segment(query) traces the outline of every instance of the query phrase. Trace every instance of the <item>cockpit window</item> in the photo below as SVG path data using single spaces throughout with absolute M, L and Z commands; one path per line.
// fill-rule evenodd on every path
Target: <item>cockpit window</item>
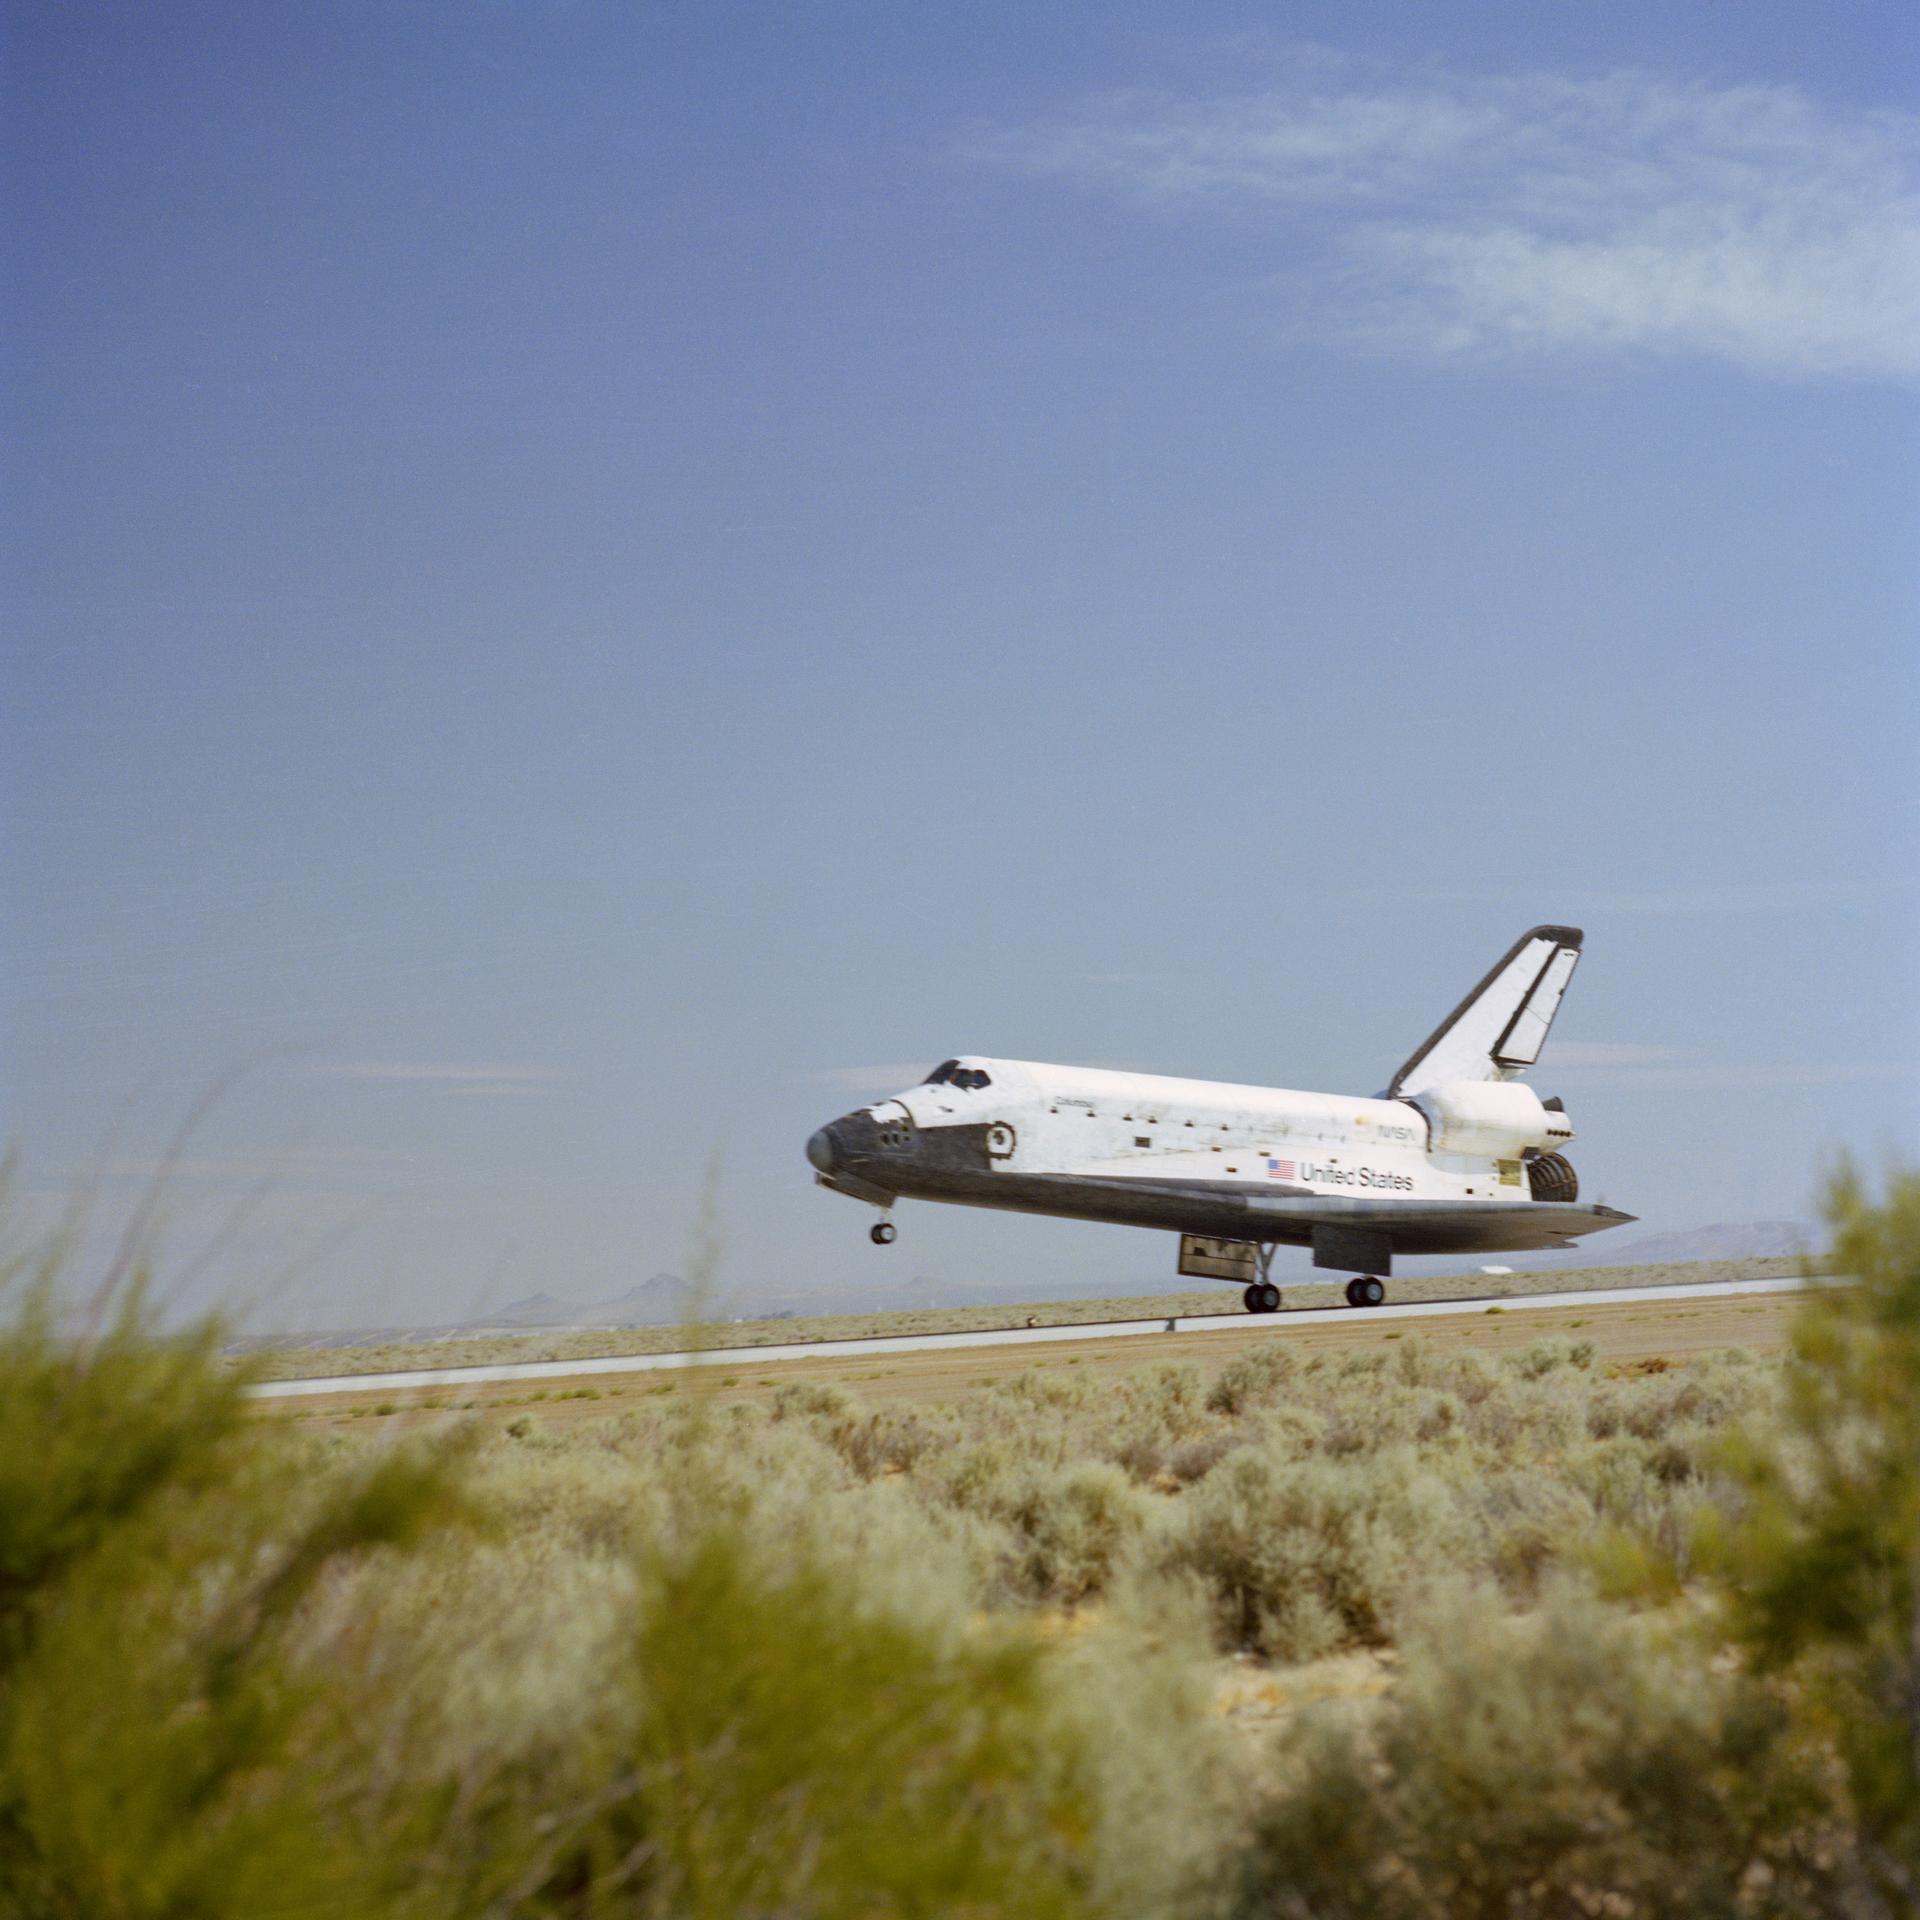
M 949 1059 L 930 1072 L 923 1084 L 930 1086 L 949 1084 L 960 1090 L 976 1090 L 991 1085 L 990 1075 L 981 1070 L 962 1067 L 957 1059 Z

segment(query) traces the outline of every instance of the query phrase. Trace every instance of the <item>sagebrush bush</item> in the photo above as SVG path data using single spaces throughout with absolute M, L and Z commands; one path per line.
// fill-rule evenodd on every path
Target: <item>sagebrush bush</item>
M 392 1842 L 405 1816 L 363 1794 L 359 1743 L 330 1688 L 308 1673 L 314 1604 L 359 1563 L 459 1520 L 447 1439 L 345 1458 L 323 1475 L 303 1475 L 301 1450 L 245 1418 L 236 1380 L 214 1362 L 217 1326 L 166 1339 L 149 1332 L 137 1285 L 107 1304 L 102 1330 L 76 1338 L 60 1333 L 51 1266 L 27 1286 L 0 1341 L 0 1913 L 75 1915 L 269 1912 L 307 1905 L 375 1908 L 394 1892 Z M 365 1845 L 340 1843 L 350 1808 L 364 1821 Z
M 1843 1165 L 1830 1183 L 1825 1210 L 1833 1232 L 1834 1270 L 1854 1276 L 1855 1285 L 1813 1291 L 1798 1316 L 1779 1418 L 1736 1431 L 1727 1450 L 1739 1497 L 1701 1516 L 1700 1543 L 1717 1577 L 1737 1641 L 1764 1668 L 1786 1672 L 1837 1732 L 1858 1823 L 1859 1869 L 1889 1911 L 1920 1912 L 1920 1172 L 1892 1171 L 1877 1202 L 1853 1168 Z
M 1227 1362 L 1216 1374 L 1205 1401 L 1209 1410 L 1235 1416 L 1251 1407 L 1269 1404 L 1285 1387 L 1298 1368 L 1295 1357 L 1284 1342 L 1272 1341 L 1245 1351 Z
M 1246 1449 L 1231 1456 L 1182 1499 L 1181 1511 L 1157 1541 L 1157 1570 L 1197 1576 L 1210 1596 L 1221 1645 L 1285 1660 L 1311 1659 L 1340 1647 L 1385 1645 L 1397 1599 L 1430 1566 L 1446 1564 L 1456 1515 L 1443 1487 L 1406 1454 L 1379 1455 L 1365 1462 L 1294 1460 L 1274 1451 Z
M 1057 1468 L 1029 1467 L 1016 1483 L 1003 1487 L 991 1512 L 1013 1530 L 1014 1544 L 1007 1568 L 1011 1584 L 1024 1598 L 1071 1606 L 1105 1592 L 1147 1527 L 1151 1500 L 1119 1468 L 1100 1462 L 1080 1462 Z
M 1784 1700 L 1704 1660 L 1697 1642 L 1604 1608 L 1576 1589 L 1562 1588 L 1531 1616 L 1510 1616 L 1495 1592 L 1453 1585 L 1411 1627 L 1399 1682 L 1370 1724 L 1306 1713 L 1283 1736 L 1279 1775 L 1243 1859 L 1235 1913 L 1309 1920 L 1429 1920 L 1436 1915 L 1527 1920 L 1614 1913 L 1680 1920 L 1717 1916 L 1830 1916 L 1842 1911 L 1832 1858 L 1839 1831 L 1819 1744 L 1796 1730 Z

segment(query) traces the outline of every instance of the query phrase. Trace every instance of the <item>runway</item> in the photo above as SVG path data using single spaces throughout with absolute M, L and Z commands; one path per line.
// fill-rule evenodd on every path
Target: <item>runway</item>
M 1249 1335 L 1328 1325 L 1370 1326 L 1498 1309 L 1502 1314 L 1792 1293 L 1806 1282 L 1790 1278 L 1710 1283 L 1419 1301 L 1371 1308 L 1302 1309 L 1271 1315 L 1227 1314 L 904 1335 L 740 1347 L 719 1347 L 671 1353 L 433 1368 L 257 1383 L 245 1390 L 253 1399 L 274 1400 L 347 1393 L 383 1393 L 664 1371 L 711 1365 L 759 1367 L 774 1362 L 843 1358 L 871 1359 L 891 1354 L 957 1349 L 1031 1346 L 1177 1334 Z

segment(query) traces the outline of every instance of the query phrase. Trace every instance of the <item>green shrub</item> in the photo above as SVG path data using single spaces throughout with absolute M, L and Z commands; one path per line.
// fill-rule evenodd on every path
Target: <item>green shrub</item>
M 0 1337 L 0 1531 L 5 1559 L 0 1738 L 0 1911 L 70 1915 L 252 1914 L 329 1903 L 374 1906 L 391 1888 L 404 1818 L 360 1793 L 353 1739 L 324 1680 L 308 1674 L 299 1653 L 314 1600 L 382 1546 L 405 1545 L 455 1516 L 447 1442 L 382 1449 L 312 1478 L 279 1432 L 244 1422 L 235 1381 L 213 1362 L 214 1327 L 167 1340 L 147 1331 L 137 1288 L 120 1299 L 103 1334 L 71 1341 L 56 1333 L 51 1287 L 32 1290 Z M 355 1844 L 343 1840 L 348 1806 L 361 1815 Z
M 1210 1411 L 1236 1416 L 1252 1407 L 1265 1405 L 1277 1396 L 1295 1374 L 1298 1362 L 1287 1344 L 1278 1340 L 1263 1343 L 1238 1355 L 1219 1370 L 1207 1395 L 1205 1404 Z
M 1820 1754 L 1795 1735 L 1784 1704 L 1748 1680 L 1718 1672 L 1685 1637 L 1671 1640 L 1568 1589 L 1530 1618 L 1511 1618 L 1486 1591 L 1453 1588 L 1410 1634 L 1401 1677 L 1370 1725 L 1308 1713 L 1283 1738 L 1279 1786 L 1260 1813 L 1242 1863 L 1235 1913 L 1307 1920 L 1429 1920 L 1436 1915 L 1526 1920 L 1616 1913 L 1658 1920 L 1712 1920 L 1712 1916 L 1833 1916 L 1839 1888 L 1827 1866 L 1835 1833 Z
M 1003 1491 L 992 1510 L 1014 1533 L 1008 1577 L 1014 1590 L 1028 1600 L 1071 1606 L 1105 1592 L 1146 1527 L 1150 1499 L 1120 1469 L 1102 1462 L 1081 1462 L 1058 1468 L 1030 1468 L 1018 1482 Z
M 1090 1910 L 1089 1806 L 1078 1751 L 1053 1717 L 1039 1651 L 1018 1640 L 976 1635 L 957 1643 L 867 1602 L 855 1568 L 826 1562 L 805 1547 L 776 1556 L 752 1533 L 723 1520 L 689 1529 L 678 1545 L 647 1557 L 633 1636 L 608 1679 L 621 1694 L 618 1712 L 595 1727 L 566 1766 L 568 1792 L 527 1766 L 502 1768 L 490 1781 L 473 1824 L 460 1910 L 675 1916 L 941 1914 L 958 1912 L 1072 1915 Z
M 1455 1516 L 1444 1487 L 1424 1474 L 1408 1455 L 1378 1455 L 1362 1461 L 1293 1460 L 1275 1451 L 1244 1449 L 1232 1455 L 1182 1499 L 1182 1508 L 1159 1539 L 1155 1566 L 1165 1574 L 1196 1576 L 1209 1596 L 1220 1645 L 1284 1660 L 1310 1659 L 1344 1646 L 1375 1646 L 1389 1640 L 1389 1622 L 1400 1595 L 1447 1556 L 1446 1533 Z
M 1815 1711 L 1836 1731 L 1859 1821 L 1862 1872 L 1893 1909 L 1920 1913 L 1920 1172 L 1895 1172 L 1877 1204 L 1853 1172 L 1842 1169 L 1827 1195 L 1836 1270 L 1856 1276 L 1857 1285 L 1814 1292 L 1798 1316 L 1780 1418 L 1748 1429 L 1730 1452 L 1743 1503 L 1730 1516 L 1705 1515 L 1705 1547 L 1721 1575 L 1734 1632 L 1763 1667 L 1790 1670 Z

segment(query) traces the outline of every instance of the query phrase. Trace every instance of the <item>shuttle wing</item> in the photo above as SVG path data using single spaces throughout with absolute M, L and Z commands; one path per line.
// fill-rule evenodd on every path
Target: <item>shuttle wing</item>
M 1606 1205 L 1528 1201 L 1498 1202 L 1400 1197 L 1369 1199 L 1327 1196 L 1295 1187 L 1249 1189 L 1244 1182 L 1092 1175 L 1006 1173 L 992 1176 L 994 1206 L 1230 1238 L 1306 1245 L 1324 1229 L 1375 1234 L 1394 1252 L 1409 1254 L 1560 1248 L 1585 1235 L 1630 1223 L 1635 1217 Z M 974 1198 L 957 1192 L 947 1198 Z
M 1583 933 L 1577 928 L 1545 924 L 1524 934 L 1396 1073 L 1384 1097 L 1408 1099 L 1442 1081 L 1505 1080 L 1536 1062 L 1580 955 Z

